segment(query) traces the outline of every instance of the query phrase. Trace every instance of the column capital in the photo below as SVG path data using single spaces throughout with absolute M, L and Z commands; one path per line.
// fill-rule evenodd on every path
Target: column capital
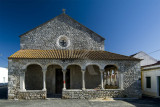
M 62 72 L 65 73 L 68 71 L 66 69 L 62 69 Z
M 81 72 L 85 72 L 86 70 L 85 69 L 81 69 Z
M 100 71 L 102 74 L 105 70 L 104 69 L 100 69 Z
M 46 72 L 47 70 L 48 69 L 44 68 L 43 67 L 42 72 Z

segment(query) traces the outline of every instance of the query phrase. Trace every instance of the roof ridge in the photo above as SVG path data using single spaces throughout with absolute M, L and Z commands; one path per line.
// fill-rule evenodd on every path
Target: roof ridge
M 49 22 L 62 15 L 64 15 L 71 19 L 73 21 L 84 27 L 88 30 L 89 30 L 94 33 L 98 36 L 102 38 L 104 40 L 106 39 L 95 32 L 84 25 L 80 23 L 76 20 L 74 19 L 70 16 L 64 13 L 61 14 L 45 22 L 30 30 L 24 33 L 19 36 L 20 37 L 34 30 L 35 29 L 36 29 L 44 25 L 45 24 L 47 24 Z

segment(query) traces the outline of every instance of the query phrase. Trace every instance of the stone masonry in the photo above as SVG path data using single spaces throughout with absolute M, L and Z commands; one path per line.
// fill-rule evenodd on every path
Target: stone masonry
M 122 97 L 135 98 L 141 98 L 141 87 L 138 81 L 138 72 L 140 72 L 140 61 L 138 60 L 102 60 L 80 59 L 68 59 L 64 60 L 60 59 L 44 58 L 37 58 L 33 59 L 21 58 L 9 58 L 8 63 L 8 99 L 27 99 L 25 100 L 34 99 L 47 99 L 46 78 L 45 74 L 49 65 L 56 65 L 60 66 L 62 70 L 66 70 L 69 65 L 78 65 L 81 70 L 79 74 L 83 75 L 76 79 L 81 79 L 82 81 L 78 82 L 84 84 L 82 85 L 77 87 L 82 87 L 82 89 L 65 89 L 65 80 L 63 84 L 64 90 L 62 90 L 62 98 L 66 99 L 70 98 L 79 99 L 92 99 L 97 98 L 114 97 L 118 98 Z M 69 16 L 64 13 L 60 15 L 37 27 L 31 30 L 20 36 L 20 49 L 43 50 L 85 50 L 104 51 L 104 41 L 105 39 L 89 29 L 76 21 Z M 39 83 L 43 89 L 39 90 L 25 90 L 25 74 L 28 69 L 28 66 L 34 64 L 35 64 L 41 67 L 42 74 L 41 83 Z M 84 76 L 87 65 L 97 65 L 101 73 L 99 73 L 99 83 L 101 83 L 102 89 L 84 89 L 85 85 Z M 104 68 L 108 65 L 113 65 L 117 67 L 119 79 L 119 89 L 103 89 L 103 75 Z M 63 80 L 65 77 L 63 71 Z M 76 74 L 76 71 L 71 71 Z M 55 88 L 55 85 L 51 86 Z M 43 82 L 42 80 L 43 77 Z
M 112 89 L 110 90 L 106 89 L 99 91 L 101 90 L 89 90 L 85 91 L 69 90 L 63 91 L 63 98 L 84 98 L 88 99 L 92 98 L 96 98 L 97 95 L 101 94 L 100 97 L 107 97 L 105 96 L 112 97 L 132 97 L 137 98 L 141 97 L 141 88 L 139 84 L 138 83 L 138 73 L 140 70 L 139 62 L 135 61 L 103 61 L 79 60 L 75 60 L 71 62 L 69 60 L 64 62 L 60 60 L 44 59 L 11 59 L 13 60 L 9 60 L 9 74 L 8 93 L 8 98 L 11 99 L 15 99 L 24 98 L 22 97 L 18 97 L 21 96 L 23 92 L 24 91 L 20 91 L 20 80 L 19 76 L 22 71 L 22 68 L 24 68 L 28 65 L 26 64 L 37 64 L 41 65 L 42 68 L 46 68 L 48 66 L 52 64 L 56 64 L 60 65 L 64 67 L 63 69 L 65 69 L 70 65 L 77 64 L 81 66 L 81 69 L 86 69 L 84 68 L 88 65 L 96 64 L 99 65 L 100 69 L 103 69 L 105 66 L 110 64 L 117 65 L 118 69 L 119 72 L 123 74 L 123 80 L 120 85 L 124 85 L 119 89 Z M 45 95 L 45 96 L 41 97 L 40 98 L 38 93 L 37 96 L 37 97 L 42 99 L 46 98 L 46 95 L 42 90 L 43 95 Z M 86 94 L 89 95 L 87 94 L 92 93 L 91 95 L 87 97 Z M 36 93 L 31 93 L 30 91 L 27 93 L 32 94 L 36 95 L 34 94 Z M 29 99 L 27 96 L 23 99 Z M 24 93 L 23 96 L 24 95 L 28 92 L 24 92 Z M 32 98 L 35 99 L 35 98 L 36 97 Z
M 21 50 L 22 49 L 46 49 L 44 50 L 53 49 L 63 49 L 57 45 L 57 40 L 60 36 L 64 35 L 67 36 L 70 42 L 70 45 L 66 48 L 71 50 L 76 49 L 96 50 L 104 50 L 104 38 L 103 38 L 97 34 L 85 27 L 78 23 L 73 19 L 71 19 L 68 15 L 64 14 L 62 14 L 58 16 L 46 23 L 44 25 L 34 29 L 25 34 L 21 36 L 20 41 Z

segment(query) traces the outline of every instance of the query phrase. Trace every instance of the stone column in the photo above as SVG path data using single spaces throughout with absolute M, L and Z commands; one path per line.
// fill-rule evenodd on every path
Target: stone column
M 115 86 L 115 70 L 113 70 L 112 77 L 113 75 L 112 82 L 113 86 Z
M 112 80 L 113 82 L 112 77 L 112 68 L 110 71 L 110 77 L 111 75 L 110 80 L 110 85 L 113 85 Z
M 66 90 L 66 79 L 65 76 L 66 78 L 66 73 L 67 71 L 66 70 L 62 70 L 63 74 L 63 90 Z
M 81 70 L 82 74 L 82 90 L 85 90 L 85 70 Z
M 118 78 L 118 74 L 119 76 L 118 71 L 116 71 L 116 85 L 119 86 L 118 81 L 119 81 Z
M 101 76 L 101 89 L 104 89 L 103 82 L 103 74 L 104 70 L 100 70 Z
M 104 74 L 103 78 L 104 76 L 104 87 L 107 83 L 107 75 L 105 70 Z
M 120 75 L 121 81 L 119 82 L 121 82 L 120 87 L 122 90 L 123 88 L 123 73 L 120 73 Z
M 22 91 L 26 91 L 25 86 L 25 75 L 26 69 L 22 69 L 21 71 L 20 78 L 20 90 Z
M 43 69 L 42 73 L 43 71 L 43 91 L 46 91 L 46 75 L 47 69 Z
M 110 73 L 111 72 L 107 71 L 107 77 L 108 85 L 110 85 Z

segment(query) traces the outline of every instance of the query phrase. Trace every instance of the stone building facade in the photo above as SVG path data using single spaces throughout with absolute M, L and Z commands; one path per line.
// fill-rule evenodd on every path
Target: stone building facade
M 86 99 L 103 98 L 107 97 L 120 98 L 124 97 L 135 98 L 141 98 L 141 87 L 137 84 L 138 78 L 138 73 L 140 70 L 140 60 L 132 57 L 126 56 L 104 51 L 104 38 L 89 29 L 76 21 L 69 16 L 64 13 L 31 30 L 20 36 L 20 50 L 15 53 L 8 58 L 9 62 L 8 68 L 9 70 L 8 95 L 8 99 L 44 99 L 57 96 L 57 95 L 63 98 Z

